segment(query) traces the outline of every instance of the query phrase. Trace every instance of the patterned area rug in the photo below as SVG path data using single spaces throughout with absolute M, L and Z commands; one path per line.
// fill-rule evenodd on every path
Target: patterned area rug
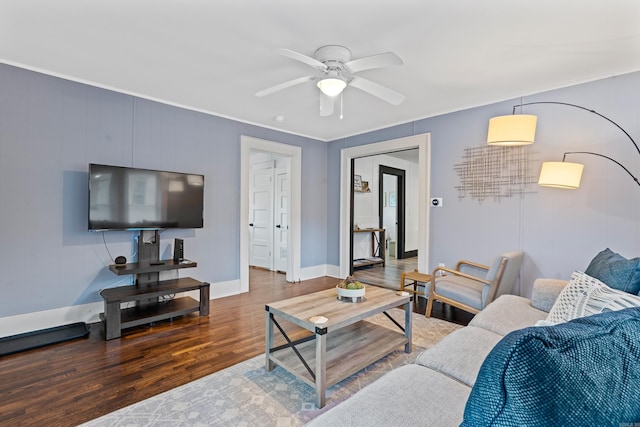
M 88 422 L 84 426 L 236 426 L 301 426 L 377 379 L 394 368 L 413 362 L 420 352 L 434 345 L 444 336 L 461 327 L 455 324 L 413 313 L 413 353 L 407 354 L 400 349 L 328 389 L 326 404 L 322 409 L 316 408 L 314 390 L 280 367 L 269 372 L 265 371 L 265 356 L 261 355 L 218 372 Z M 382 313 L 367 320 L 391 328 L 396 328 Z M 401 325 L 404 321 L 404 311 L 395 309 L 389 312 Z

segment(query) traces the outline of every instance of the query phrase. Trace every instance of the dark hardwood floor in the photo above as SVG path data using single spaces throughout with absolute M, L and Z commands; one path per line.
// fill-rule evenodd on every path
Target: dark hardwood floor
M 362 282 L 375 284 L 399 290 L 401 273 L 405 271 L 412 271 L 417 268 L 417 257 L 401 259 L 397 259 L 393 257 L 387 257 L 384 268 L 382 264 L 356 269 L 352 274 Z
M 265 342 L 265 303 L 333 287 L 338 279 L 326 277 L 295 283 L 287 283 L 282 274 L 252 268 L 250 293 L 211 300 L 211 314 L 207 317 L 200 317 L 195 314 L 143 327 L 126 330 L 120 339 L 105 341 L 102 324 L 92 324 L 88 338 L 76 340 L 0 357 L 0 425 L 23 426 L 74 426 L 225 368 L 263 353 Z M 434 317 L 444 316 L 463 325 L 456 312 L 435 306 Z M 415 306 L 416 311 L 424 313 L 424 303 L 418 302 Z M 304 331 L 300 331 L 292 337 L 300 336 Z

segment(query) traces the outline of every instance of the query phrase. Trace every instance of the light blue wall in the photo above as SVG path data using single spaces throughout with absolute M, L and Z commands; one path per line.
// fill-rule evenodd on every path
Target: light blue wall
M 184 238 L 186 256 L 200 263 L 188 275 L 212 283 L 239 280 L 240 181 L 240 136 L 245 135 L 302 147 L 302 268 L 324 265 L 326 261 L 326 143 L 224 119 L 36 73 L 0 64 L 0 263 L 1 317 L 102 301 L 97 292 L 103 288 L 130 283 L 130 276 L 118 277 L 107 270 L 111 256 L 123 255 L 132 257 L 134 232 L 87 232 L 87 171 L 89 162 L 199 173 L 205 174 L 205 225 L 204 229 L 164 231 L 161 235 L 161 256 L 170 257 L 174 237 Z
M 593 109 L 617 122 L 638 142 L 640 138 L 640 72 L 629 74 L 534 95 L 418 121 L 400 126 L 331 142 L 328 150 L 329 168 L 328 264 L 338 264 L 339 231 L 339 207 L 335 206 L 339 191 L 340 149 L 423 133 L 431 132 L 431 196 L 444 198 L 444 208 L 431 209 L 429 264 L 431 268 L 441 261 L 452 267 L 458 259 L 469 259 L 487 263 L 499 252 L 521 248 L 526 254 L 522 277 L 523 294 L 528 295 L 534 279 L 538 277 L 568 278 L 573 270 L 584 270 L 597 252 L 607 247 L 627 257 L 640 257 L 640 187 L 619 167 L 604 159 L 585 155 L 568 158 L 585 165 L 581 189 L 574 191 L 535 187 L 535 193 L 496 202 L 490 199 L 480 203 L 469 198 L 459 199 L 455 187 L 460 182 L 453 165 L 461 163 L 464 148 L 485 144 L 488 120 L 497 115 L 511 114 L 513 105 L 523 102 L 558 101 L 576 104 Z M 640 176 L 640 157 L 624 133 L 605 120 L 591 113 L 565 106 L 539 105 L 526 107 L 524 112 L 538 116 L 536 143 L 532 147 L 540 161 L 560 161 L 564 151 L 593 151 L 613 157 L 627 166 L 636 176 Z

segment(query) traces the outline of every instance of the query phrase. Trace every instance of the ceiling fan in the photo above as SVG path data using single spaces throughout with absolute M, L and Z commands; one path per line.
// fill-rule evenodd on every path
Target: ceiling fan
M 340 95 L 346 86 L 351 86 L 361 90 L 381 99 L 393 105 L 398 105 L 404 101 L 404 96 L 396 91 L 367 79 L 353 75 L 359 72 L 372 69 L 404 64 L 402 59 L 394 53 L 388 52 L 360 58 L 352 59 L 351 51 L 345 47 L 337 45 L 329 45 L 318 48 L 312 57 L 287 49 L 277 49 L 279 54 L 304 63 L 321 72 L 315 75 L 309 75 L 284 82 L 257 92 L 255 96 L 262 97 L 287 88 L 311 81 L 317 81 L 316 85 L 320 90 L 320 116 L 329 116 L 333 114 L 335 101 L 338 95 Z

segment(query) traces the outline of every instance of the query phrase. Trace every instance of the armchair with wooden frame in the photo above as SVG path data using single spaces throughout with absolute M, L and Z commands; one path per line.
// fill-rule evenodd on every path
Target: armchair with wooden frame
M 471 313 L 476 314 L 496 298 L 501 295 L 511 293 L 517 281 L 524 253 L 519 251 L 514 251 L 498 255 L 491 266 L 489 266 L 465 260 L 458 261 L 455 269 L 439 267 L 433 270 L 427 292 L 428 298 L 425 316 L 430 318 L 434 301 L 437 300 Z

